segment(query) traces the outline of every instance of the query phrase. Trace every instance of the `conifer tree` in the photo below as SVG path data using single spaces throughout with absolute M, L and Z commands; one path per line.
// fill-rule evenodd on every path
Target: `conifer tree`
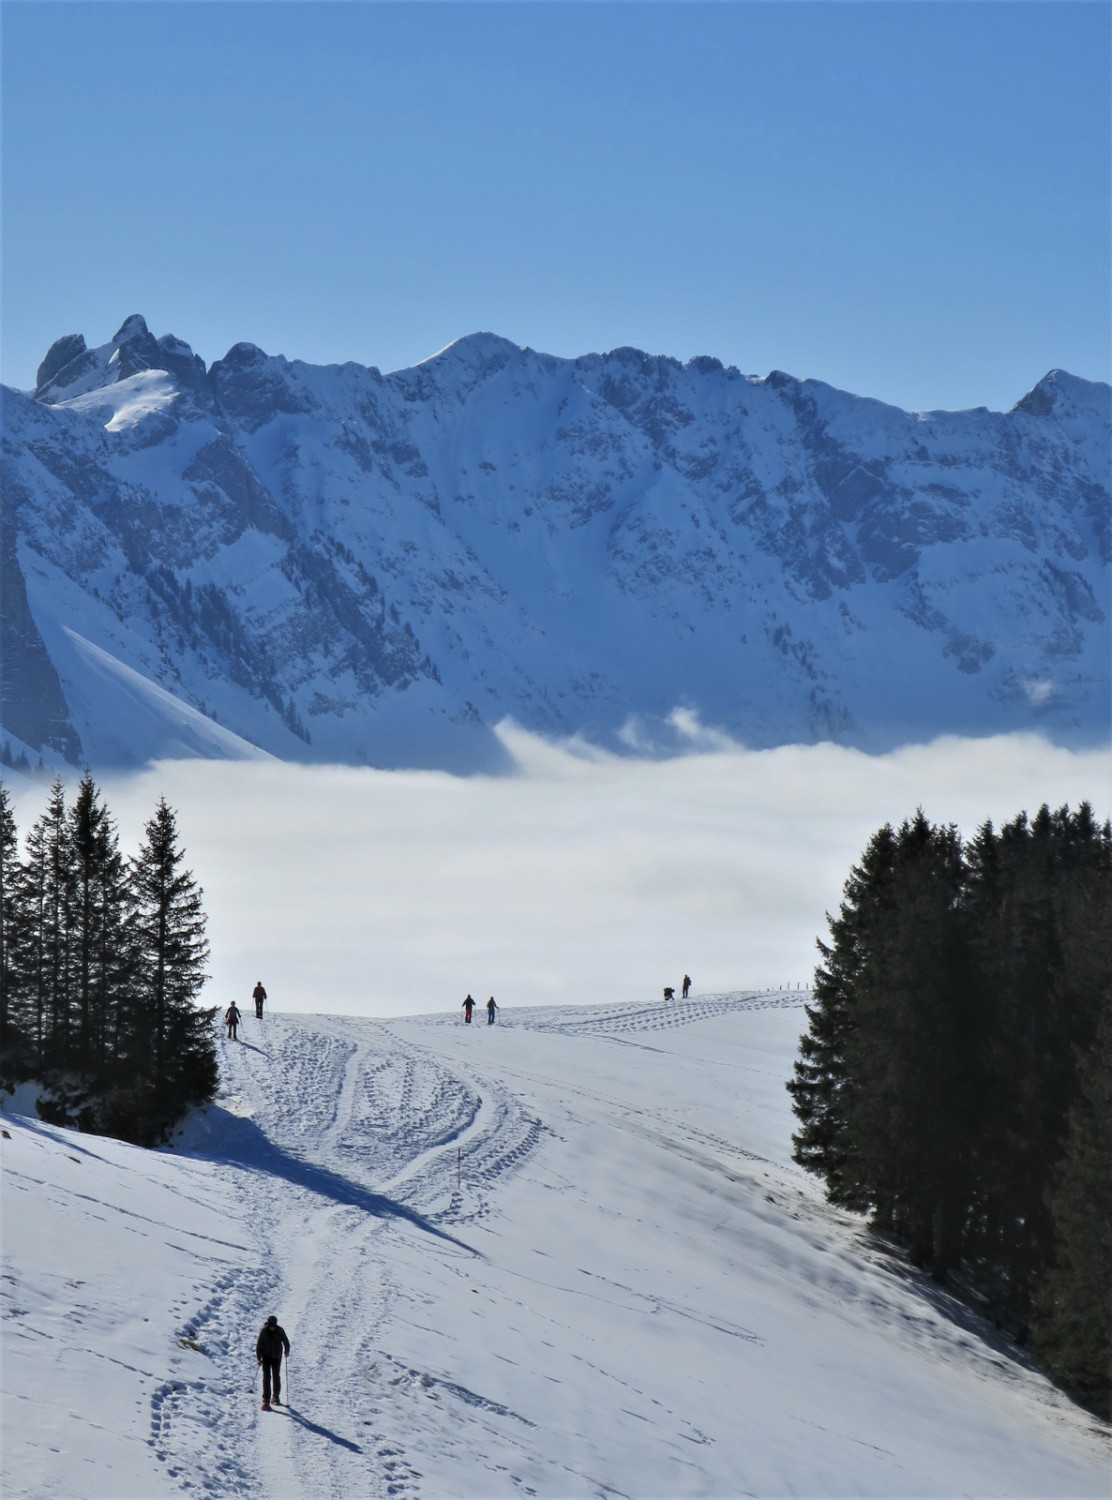
M 195 1005 L 206 977 L 204 967 L 208 954 L 201 890 L 190 871 L 185 870 L 173 812 L 161 798 L 154 816 L 146 825 L 144 842 L 131 865 L 131 884 L 136 904 L 135 917 L 138 1004 L 133 1011 L 126 1046 L 129 1060 L 139 1075 L 140 1098 L 129 1101 L 127 1108 L 140 1107 L 146 1122 L 146 1135 L 154 1140 L 189 1106 L 211 1098 L 217 1082 L 216 1052 L 211 1027 L 214 1010 L 202 1011 Z
M 17 876 L 16 899 L 19 915 L 14 956 L 34 1069 L 41 1078 L 47 1070 L 66 1065 L 70 1019 L 69 1000 L 72 965 L 70 938 L 72 887 L 64 788 L 59 777 L 52 786 L 46 811 L 33 824 L 27 836 L 25 855 Z
M 133 904 L 125 878 L 125 869 L 114 824 L 89 772 L 84 773 L 69 818 L 69 840 L 73 870 L 72 943 L 74 958 L 73 1002 L 80 1041 L 78 1055 L 84 1070 L 101 1075 L 117 1055 L 134 967 L 134 939 L 130 917 Z
M 940 1274 L 959 1257 L 966 1191 L 967 1137 L 975 1098 L 974 1065 L 966 1043 L 965 945 L 961 912 L 961 843 L 955 829 L 933 827 L 921 812 L 899 828 L 889 882 L 856 998 L 858 1022 L 848 1060 L 856 1082 L 853 1126 L 861 1143 L 877 1223 L 896 1231 L 909 1244 L 914 1259 Z
M 1054 1263 L 1035 1298 L 1034 1342 L 1036 1353 L 1066 1388 L 1106 1416 L 1112 1416 L 1112 1141 L 1112 985 L 1105 994 L 1104 1015 L 1094 1043 L 1082 1067 L 1079 1098 L 1071 1113 L 1065 1154 L 1056 1172 L 1049 1200 L 1056 1245 Z
M 966 899 L 972 954 L 972 975 L 984 1024 L 983 1123 L 971 1143 L 979 1191 L 971 1249 L 1000 1275 L 1000 1315 L 1025 1337 L 1033 1290 L 1053 1251 L 1053 1230 L 1046 1198 L 1047 1182 L 1062 1152 L 1068 1112 L 1077 1092 L 1077 1059 L 1092 1043 L 1104 986 L 1112 980 L 1112 940 L 1108 938 L 1112 841 L 1084 803 L 1077 813 L 1041 807 L 1032 820 L 1024 812 L 995 834 L 986 824 L 967 854 Z
M 18 1020 L 20 1011 L 15 956 L 18 945 L 17 928 L 19 920 L 19 909 L 16 896 L 19 870 L 18 837 L 13 811 L 7 789 L 0 780 L 0 1046 L 7 1057 L 22 1050 Z
M 827 917 L 831 939 L 829 945 L 817 942 L 823 960 L 815 974 L 813 1005 L 805 1007 L 810 1029 L 800 1040 L 800 1054 L 788 1087 L 800 1128 L 793 1138 L 793 1157 L 800 1165 L 823 1176 L 831 1202 L 863 1212 L 872 1206 L 873 1199 L 861 1155 L 861 1145 L 851 1122 L 860 1114 L 859 1081 L 849 1062 L 856 1040 L 858 996 L 880 931 L 888 917 L 883 893 L 890 882 L 897 842 L 890 824 L 872 836 L 859 864 L 850 870 L 837 917 Z

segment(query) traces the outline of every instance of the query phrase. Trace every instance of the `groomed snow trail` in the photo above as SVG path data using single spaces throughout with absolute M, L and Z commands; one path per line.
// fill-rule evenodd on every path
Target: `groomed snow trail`
M 222 1093 L 188 1148 L 233 1178 L 245 1232 L 257 1242 L 256 1260 L 226 1268 L 203 1304 L 180 1313 L 213 1362 L 213 1377 L 184 1389 L 169 1382 L 152 1401 L 152 1443 L 180 1491 L 210 1500 L 243 1495 L 268 1500 L 491 1500 L 495 1497 L 818 1495 L 1103 1495 L 1106 1457 L 1094 1425 L 944 1297 L 876 1248 L 858 1222 L 830 1210 L 791 1161 L 784 1087 L 805 995 L 712 995 L 664 1004 L 503 1010 L 490 1028 L 481 1009 L 468 1027 L 457 1013 L 388 1021 L 275 1015 L 245 1018 L 238 1043 L 221 1040 Z M 273 1311 L 291 1336 L 285 1408 L 263 1415 L 251 1386 L 255 1333 Z

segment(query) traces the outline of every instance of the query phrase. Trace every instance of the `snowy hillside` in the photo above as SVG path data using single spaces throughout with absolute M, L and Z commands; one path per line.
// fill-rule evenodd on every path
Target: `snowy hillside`
M 790 1160 L 787 1076 L 803 1018 L 798 995 L 697 995 L 689 1003 L 503 1011 L 496 1026 L 463 1026 L 457 1013 L 389 1021 L 280 1015 L 246 1019 L 239 1043 L 221 1042 L 223 1092 L 177 1152 L 153 1154 L 47 1127 L 7 1107 L 3 1121 L 4 1252 L 3 1493 L 15 1497 L 337 1497 L 818 1496 L 1106 1496 L 1109 1433 L 1054 1391 L 984 1325 L 871 1241 L 858 1222 L 828 1208 Z M 252 1390 L 254 1335 L 273 1310 L 291 1335 L 287 1408 L 264 1415 Z
M 909 413 L 788 375 L 746 376 L 708 357 L 681 363 L 628 349 L 568 361 L 477 333 L 392 376 L 356 365 L 314 367 L 239 344 L 209 369 L 174 335 L 156 339 L 135 315 L 98 348 L 71 334 L 48 351 L 33 394 L 5 391 L 3 422 L 3 730 L 13 745 L 105 769 L 169 756 L 268 753 L 284 759 L 469 769 L 507 764 L 493 726 L 509 717 L 529 730 L 657 753 L 677 744 L 677 708 L 756 747 L 831 739 L 874 751 L 939 735 L 1042 729 L 1065 744 L 1107 737 L 1110 529 L 1108 388 L 1052 371 L 1009 411 Z

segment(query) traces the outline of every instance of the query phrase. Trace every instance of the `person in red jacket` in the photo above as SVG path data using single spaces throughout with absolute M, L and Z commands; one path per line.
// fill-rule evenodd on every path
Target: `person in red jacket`
M 262 1410 L 270 1410 L 272 1405 L 280 1405 L 281 1377 L 280 1373 L 283 1351 L 288 1359 L 290 1348 L 289 1340 L 284 1330 L 279 1324 L 276 1315 L 270 1315 L 259 1333 L 256 1346 L 257 1361 L 263 1372 L 263 1389 Z
M 267 998 L 267 994 L 260 979 L 257 983 L 252 993 L 252 997 L 255 1003 L 256 1014 L 257 1018 L 262 1019 L 263 1015 L 263 1006 L 264 1002 Z

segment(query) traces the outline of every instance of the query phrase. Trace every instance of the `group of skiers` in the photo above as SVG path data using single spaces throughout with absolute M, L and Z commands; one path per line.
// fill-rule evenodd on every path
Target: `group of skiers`
M 465 1023 L 470 1024 L 472 1020 L 472 1016 L 476 1003 L 472 996 L 468 994 L 462 1004 Z M 492 995 L 486 1003 L 486 1007 L 488 1018 L 488 1025 L 494 1024 L 498 1007 Z
M 226 1011 L 224 1019 L 229 1039 L 236 1040 L 238 1035 L 238 1025 L 243 1016 L 233 1001 Z M 263 1005 L 267 998 L 267 993 L 260 979 L 252 992 L 255 1008 L 256 1017 L 261 1020 L 263 1016 Z M 473 1013 L 477 1003 L 469 993 L 462 1003 L 465 1023 L 471 1024 Z M 489 1026 L 494 1024 L 498 1007 L 492 995 L 485 1004 Z M 685 974 L 682 981 L 682 998 L 686 1000 L 689 995 L 692 981 L 689 975 Z M 663 991 L 664 1001 L 674 1000 L 675 995 L 675 987 L 666 985 Z
M 226 1010 L 224 1017 L 228 1039 L 236 1040 L 238 1035 L 238 1026 L 242 1016 L 234 1000 Z M 260 979 L 251 994 L 254 1001 L 256 1017 L 261 1020 L 263 1016 L 263 1005 L 267 998 L 267 993 Z

